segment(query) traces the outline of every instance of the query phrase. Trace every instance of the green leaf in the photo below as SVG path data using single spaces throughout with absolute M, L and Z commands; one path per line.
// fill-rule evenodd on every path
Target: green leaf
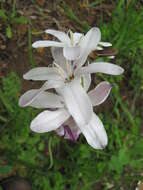
M 0 12 L 0 18 L 5 19 L 6 21 L 7 17 L 5 13 L 5 10 L 1 9 Z
M 109 168 L 114 171 L 115 171 L 119 174 L 122 173 L 123 169 L 123 166 L 127 165 L 128 163 L 129 165 L 130 160 L 130 156 L 127 150 L 127 148 L 123 148 L 119 150 L 118 155 L 114 155 L 112 156 L 109 164 Z
M 22 16 L 21 17 L 13 18 L 13 23 L 18 24 L 28 24 L 28 19 L 26 17 Z
M 0 166 L 0 174 L 6 174 L 10 172 L 11 172 L 12 168 L 11 166 Z
M 9 39 L 13 38 L 12 37 L 12 31 L 10 26 L 8 26 L 6 30 L 6 34 Z

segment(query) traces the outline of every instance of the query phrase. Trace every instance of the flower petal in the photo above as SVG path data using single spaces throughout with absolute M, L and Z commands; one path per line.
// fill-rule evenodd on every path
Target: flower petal
M 63 124 L 69 117 L 70 116 L 68 112 L 64 109 L 60 109 L 56 111 L 45 111 L 41 113 L 32 121 L 30 126 L 31 130 L 38 133 L 42 133 L 51 131 L 55 130 Z
M 108 82 L 102 82 L 98 84 L 95 89 L 91 90 L 88 94 L 92 103 L 93 106 L 95 106 L 99 105 L 104 102 L 107 98 L 112 88 L 112 85 Z
M 32 44 L 32 47 L 35 48 L 49 47 L 65 47 L 65 44 L 60 42 L 53 41 L 47 40 L 39 40 L 41 41 L 37 41 Z
M 87 125 L 89 122 L 91 118 L 93 110 L 92 107 L 92 105 L 88 96 L 85 91 L 82 87 L 79 80 L 74 80 L 70 83 L 67 83 L 61 90 L 61 94 L 62 94 L 69 112 L 73 117 L 77 124 L 78 123 L 80 125 Z
M 63 80 L 62 82 L 60 81 L 56 81 L 52 80 L 54 81 L 50 80 L 52 81 L 46 81 L 40 89 L 33 89 L 28 91 L 21 96 L 19 100 L 19 106 L 24 107 L 32 105 L 34 101 L 35 103 L 36 99 L 38 99 L 40 95 L 44 93 L 44 91 L 52 88 L 58 88 L 62 86 L 63 84 Z
M 97 73 L 99 72 L 112 75 L 119 75 L 123 73 L 124 71 L 124 69 L 117 65 L 109 63 L 103 62 L 96 62 L 92 63 L 89 65 L 81 68 L 80 71 L 77 71 L 82 74 Z
M 26 93 L 22 95 L 19 101 L 19 105 L 22 107 L 29 106 L 37 108 L 62 108 L 63 106 L 62 101 L 61 103 L 62 98 L 59 96 L 55 94 L 47 92 L 48 91 L 42 91 L 39 93 L 39 89 L 33 89 L 26 92 Z M 33 97 L 37 96 L 36 97 L 36 98 Z M 38 96 L 35 95 L 37 95 L 38 93 Z
M 96 50 L 103 50 L 103 47 L 97 46 Z
M 85 90 L 85 91 L 88 91 L 89 88 L 91 83 L 91 75 L 90 74 L 85 74 L 85 75 L 81 76 L 81 83 L 82 84 Z M 83 84 L 82 83 L 83 83 Z
M 81 50 L 79 46 L 75 46 L 73 47 L 64 47 L 63 49 L 63 53 L 64 57 L 68 60 L 74 60 L 78 58 L 79 58 L 81 51 L 79 50 Z
M 78 44 L 79 44 L 80 41 L 84 35 L 85 34 L 75 32 L 74 34 L 73 32 L 73 44 L 74 46 Z
M 99 29 L 100 28 L 93 27 L 95 28 L 90 29 L 85 36 L 81 39 L 80 44 L 79 44 L 81 48 L 81 52 L 80 57 L 76 62 L 75 60 L 75 66 L 76 64 L 77 68 L 81 67 L 85 62 L 87 58 L 91 51 L 95 50 L 96 49 L 99 42 L 101 38 L 101 33 Z
M 86 50 L 88 53 L 96 49 L 97 46 L 101 38 L 101 33 L 99 29 L 99 28 L 94 27 L 90 29 L 87 33 L 81 40 L 80 45 L 82 49 L 83 54 Z
M 63 70 L 67 72 L 66 64 L 66 60 L 64 56 L 63 55 L 63 48 L 52 47 L 51 49 L 52 55 L 55 61 Z
M 77 126 L 72 117 L 70 117 L 65 123 L 56 130 L 56 133 L 60 136 L 64 136 L 64 138 L 72 141 L 76 141 L 78 138 L 81 132 L 79 128 Z
M 70 41 L 71 43 L 69 36 L 64 32 L 55 30 L 47 29 L 45 32 L 54 36 L 62 42 L 66 44 L 70 45 Z
M 52 79 L 58 80 L 62 80 L 62 79 L 59 73 L 58 72 L 57 68 L 40 67 L 39 67 L 35 68 L 34 68 L 29 71 L 25 74 L 23 76 L 24 79 L 27 80 L 54 80 Z
M 99 42 L 99 46 L 100 45 L 104 47 L 111 47 L 113 45 L 111 43 L 107 42 Z
M 104 146 L 106 146 L 108 142 L 108 138 L 106 132 L 102 123 L 98 116 L 94 113 L 93 112 L 92 118 L 89 124 L 85 126 L 80 125 L 79 127 L 81 131 L 85 137 L 89 145 L 91 145 L 93 148 L 98 149 L 102 149 L 106 147 Z

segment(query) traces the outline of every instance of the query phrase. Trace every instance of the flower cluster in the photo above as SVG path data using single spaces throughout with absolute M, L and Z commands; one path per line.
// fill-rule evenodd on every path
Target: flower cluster
M 32 131 L 40 133 L 48 132 L 54 130 L 59 135 L 71 140 L 76 141 L 81 133 L 83 134 L 87 141 L 93 148 L 100 149 L 104 148 L 107 145 L 108 139 L 105 129 L 100 119 L 93 111 L 93 107 L 101 104 L 106 100 L 111 90 L 112 86 L 109 82 L 105 81 L 101 82 L 91 91 L 88 90 L 91 83 L 91 74 L 100 72 L 106 74 L 115 75 L 119 75 L 123 73 L 123 68 L 114 64 L 105 62 L 99 62 L 87 63 L 88 55 L 94 50 L 103 49 L 101 48 L 111 46 L 112 44 L 105 42 L 101 42 L 101 31 L 95 27 L 89 30 L 86 35 L 70 31 L 66 33 L 54 30 L 47 30 L 44 32 L 55 36 L 59 41 L 42 40 L 44 41 L 37 41 L 31 45 L 35 48 L 44 47 L 51 47 L 51 50 L 53 58 L 53 67 L 40 67 L 32 69 L 23 76 L 25 80 L 46 81 L 40 89 L 33 89 L 28 91 L 21 96 L 19 100 L 19 105 L 23 107 L 30 106 L 37 108 L 45 108 L 46 110 L 39 114 L 31 123 L 30 127 Z M 55 89 L 55 93 L 48 92 L 48 89 Z

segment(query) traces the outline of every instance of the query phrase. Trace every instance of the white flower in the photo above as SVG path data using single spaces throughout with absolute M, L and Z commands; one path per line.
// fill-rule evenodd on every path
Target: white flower
M 70 30 L 67 34 L 61 31 L 53 30 L 49 29 L 45 31 L 45 32 L 54 36 L 59 40 L 59 42 L 57 41 L 43 40 L 34 42 L 32 45 L 34 48 L 45 47 L 62 47 L 63 49 L 63 53 L 64 57 L 68 60 L 74 60 L 78 61 L 82 66 L 86 60 L 91 51 L 98 49 L 104 49 L 101 47 L 107 47 L 112 46 L 112 44 L 108 42 L 100 42 L 101 38 L 101 33 L 99 28 L 95 27 L 93 27 L 88 31 L 86 35 L 79 33 L 76 32 L 74 33 Z
M 110 63 L 102 62 L 95 62 L 87 66 L 81 67 L 80 61 L 78 67 L 71 62 L 67 63 L 64 58 L 62 54 L 61 48 L 54 48 L 52 53 L 54 58 L 57 63 L 53 63 L 57 66 L 52 68 L 44 67 L 34 68 L 24 75 L 24 79 L 29 80 L 44 80 L 46 81 L 42 87 L 38 89 L 31 90 L 27 92 L 21 97 L 19 101 L 19 105 L 23 107 L 28 106 L 32 106 L 38 108 L 53 108 L 57 110 L 51 111 L 47 110 L 39 114 L 32 122 L 30 127 L 33 131 L 41 133 L 56 130 L 60 127 L 71 117 L 75 121 L 76 125 L 76 129 L 83 133 L 87 141 L 93 148 L 97 148 L 99 149 L 104 148 L 107 144 L 107 136 L 105 130 L 101 121 L 97 115 L 93 111 L 93 107 L 102 103 L 107 97 L 111 89 L 111 85 L 107 82 L 103 82 L 99 84 L 96 88 L 87 94 L 86 92 L 88 89 L 91 82 L 90 74 L 98 72 L 114 75 L 118 75 L 122 74 L 124 70 L 120 67 L 116 65 Z M 46 91 L 46 90 L 51 88 L 56 89 L 58 95 L 52 94 Z M 71 131 L 73 131 L 71 127 Z
M 104 128 L 102 123 L 97 115 L 93 112 L 92 107 L 100 104 L 105 101 L 109 94 L 112 87 L 108 82 L 101 82 L 96 88 L 91 91 L 87 95 L 79 82 L 80 81 L 73 80 L 71 83 L 62 89 L 59 90 L 64 90 L 63 94 L 64 97 L 45 91 L 41 91 L 39 89 L 30 90 L 20 97 L 19 104 L 21 107 L 30 106 L 37 108 L 55 108 L 57 109 L 52 111 L 46 110 L 41 113 L 32 121 L 30 126 L 31 130 L 35 132 L 42 133 L 51 131 L 56 130 L 57 134 L 65 137 L 63 138 L 69 139 L 74 141 L 78 138 L 80 133 L 83 133 L 88 143 L 94 148 L 100 149 L 106 147 L 108 139 L 107 138 L 106 132 Z M 36 97 L 35 94 L 39 94 Z

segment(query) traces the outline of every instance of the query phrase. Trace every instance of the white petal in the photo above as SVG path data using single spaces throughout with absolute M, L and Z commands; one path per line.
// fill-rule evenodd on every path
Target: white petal
M 112 88 L 112 85 L 108 82 L 102 82 L 98 84 L 95 89 L 91 90 L 88 94 L 92 103 L 93 106 L 95 106 L 99 105 L 105 101 L 109 95 L 110 92 Z
M 79 58 L 81 51 L 80 47 L 78 46 L 74 46 L 76 47 L 64 47 L 63 52 L 64 57 L 68 60 L 74 60 Z
M 52 79 L 54 80 L 49 80 L 45 82 L 41 88 L 41 90 L 44 90 L 42 91 L 46 90 L 54 88 L 54 89 L 59 88 L 60 88 L 64 85 L 64 81 L 62 80 L 58 80 Z
M 85 91 L 81 86 L 80 82 L 76 80 L 74 80 L 70 83 L 67 83 L 61 91 L 62 94 L 64 98 L 66 106 L 67 106 L 69 112 L 73 117 L 77 124 L 78 123 L 80 125 L 87 125 L 89 122 L 91 118 L 93 110 L 92 107 L 92 105 L 88 96 Z
M 73 45 L 79 44 L 80 41 L 84 35 L 85 34 L 75 32 L 74 34 L 73 32 Z
M 62 101 L 61 103 L 62 98 L 59 96 L 55 94 L 43 91 L 42 91 L 39 93 L 39 89 L 33 89 L 28 91 L 20 97 L 19 101 L 19 105 L 22 107 L 29 106 L 37 108 L 62 108 L 63 106 Z M 38 96 L 35 95 L 37 95 L 38 93 Z
M 113 45 L 111 43 L 107 42 L 99 42 L 99 46 L 100 45 L 104 47 L 111 47 Z
M 124 71 L 124 69 L 117 65 L 109 63 L 103 62 L 97 62 L 92 63 L 89 65 L 81 68 L 79 72 L 82 74 L 97 73 L 99 72 L 112 75 L 119 75 L 123 73 Z
M 21 96 L 19 100 L 19 106 L 24 107 L 28 106 L 32 104 L 34 103 L 32 102 L 35 102 L 38 97 L 39 99 L 40 94 L 43 94 L 45 90 L 47 90 L 53 88 L 58 88 L 62 86 L 63 84 L 63 80 L 62 82 L 60 81 L 46 81 L 40 89 L 33 89 L 28 91 Z
M 99 29 L 99 28 L 94 27 L 93 29 L 92 27 L 82 39 L 80 43 L 80 45 L 84 54 L 85 51 L 88 51 L 88 53 L 96 49 L 97 46 L 101 38 L 101 33 Z
M 38 68 L 34 68 L 29 71 L 25 74 L 23 76 L 24 79 L 27 80 L 54 80 L 52 79 L 58 80 L 62 80 L 62 79 L 57 70 L 57 68 L 41 67 L 36 67 Z
M 88 91 L 89 88 L 91 83 L 91 75 L 90 74 L 86 74 L 82 76 L 81 77 L 81 83 L 85 90 L 86 91 Z
M 67 72 L 66 61 L 65 57 L 63 55 L 63 48 L 52 47 L 51 49 L 52 55 L 55 61 L 63 70 Z
M 106 132 L 102 123 L 98 116 L 94 113 L 93 112 L 92 118 L 89 124 L 85 126 L 79 126 L 89 145 L 91 145 L 93 148 L 98 149 L 102 149 L 106 147 L 104 146 L 106 146 L 108 142 L 108 138 Z
M 32 121 L 30 126 L 31 130 L 38 133 L 42 133 L 51 131 L 55 130 L 63 124 L 69 117 L 70 116 L 68 112 L 64 109 L 60 109 L 56 111 L 45 111 L 41 113 Z
M 48 47 L 65 47 L 65 44 L 60 42 L 53 41 L 47 40 L 39 40 L 41 41 L 37 41 L 32 44 L 32 47 L 35 48 Z
M 116 57 L 114 56 L 108 56 L 109 59 L 114 59 Z
M 99 29 L 95 27 L 91 29 L 87 32 L 87 33 L 81 40 L 80 45 L 81 49 L 81 53 L 80 58 L 76 61 L 75 62 L 75 66 L 76 64 L 77 68 L 81 67 L 85 62 L 88 56 L 91 52 L 92 51 L 96 49 L 99 42 L 101 38 L 101 33 Z
M 103 48 L 99 46 L 97 46 L 96 50 L 103 50 Z
M 66 44 L 70 45 L 70 40 L 69 36 L 65 33 L 64 32 L 55 30 L 47 29 L 45 32 L 54 36 L 62 42 Z

